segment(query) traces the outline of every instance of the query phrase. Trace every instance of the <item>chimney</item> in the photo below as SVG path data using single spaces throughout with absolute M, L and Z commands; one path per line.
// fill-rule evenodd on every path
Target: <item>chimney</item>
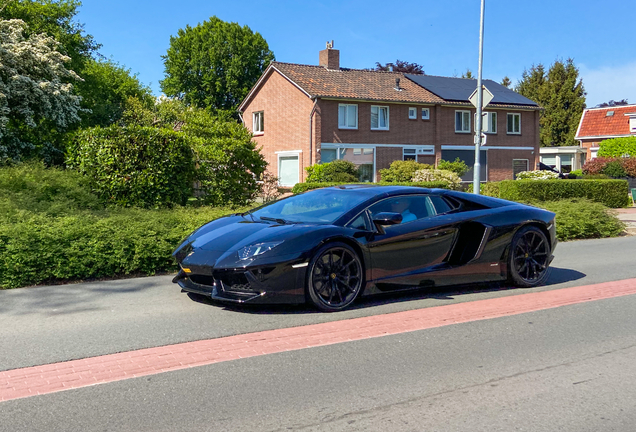
M 319 65 L 324 67 L 330 70 L 339 70 L 339 50 L 333 49 L 333 39 L 331 42 L 327 42 L 326 49 L 319 52 Z

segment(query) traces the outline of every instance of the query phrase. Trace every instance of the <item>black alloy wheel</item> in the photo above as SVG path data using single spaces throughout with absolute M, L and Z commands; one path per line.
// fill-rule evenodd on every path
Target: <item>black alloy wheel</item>
M 332 243 L 322 247 L 316 254 L 312 260 L 309 267 L 307 288 L 310 300 L 319 310 L 330 312 L 342 310 L 349 306 L 356 298 L 360 292 L 363 285 L 363 267 L 357 254 L 349 245 L 342 243 Z
M 547 278 L 548 274 L 549 260 L 551 253 L 550 245 L 546 236 L 541 230 L 533 226 L 528 226 L 520 229 L 515 235 L 512 242 L 510 253 L 510 265 L 509 267 L 511 280 L 516 286 L 523 287 L 533 287 L 542 284 Z

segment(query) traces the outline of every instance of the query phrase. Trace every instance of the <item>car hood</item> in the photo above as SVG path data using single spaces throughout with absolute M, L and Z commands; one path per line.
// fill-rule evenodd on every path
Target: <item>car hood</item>
M 290 249 L 298 251 L 303 249 L 301 238 L 310 231 L 328 228 L 324 225 L 302 224 L 279 224 L 271 222 L 252 221 L 249 217 L 236 215 L 215 220 L 203 226 L 189 236 L 175 251 L 173 255 L 180 262 L 188 255 L 198 251 L 206 251 L 209 256 L 221 257 L 247 246 L 259 243 L 284 240 L 286 247 L 278 247 L 267 253 L 271 256 L 289 253 Z

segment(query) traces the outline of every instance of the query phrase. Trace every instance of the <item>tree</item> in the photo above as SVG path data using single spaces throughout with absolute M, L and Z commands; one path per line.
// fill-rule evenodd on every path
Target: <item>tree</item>
M 466 72 L 462 73 L 461 78 L 466 79 L 474 79 L 472 72 L 468 67 L 466 70 Z
M 52 38 L 44 34 L 35 34 L 25 37 L 24 32 L 27 26 L 22 20 L 0 20 L 0 163 L 7 163 L 10 159 L 17 160 L 34 156 L 45 151 L 48 157 L 54 157 L 56 145 L 50 140 L 56 131 L 68 129 L 71 125 L 79 121 L 80 105 L 80 98 L 73 94 L 73 86 L 68 82 L 80 78 L 71 70 L 67 69 L 64 64 L 71 59 L 57 51 L 58 43 Z
M 47 34 L 59 42 L 58 51 L 70 57 L 69 69 L 79 72 L 100 46 L 94 41 L 93 36 L 84 33 L 83 25 L 74 20 L 81 2 L 77 0 L 4 0 L 5 7 L 0 9 L 0 18 L 7 19 L 20 19 L 26 23 L 28 27 L 24 30 L 26 38 L 34 34 Z
M 507 76 L 505 76 L 502 80 L 500 84 L 505 87 L 509 89 L 512 83 L 509 77 Z
M 582 113 L 586 106 L 585 101 L 586 93 L 582 81 L 579 77 L 579 71 L 571 58 L 566 61 L 556 60 L 546 74 L 543 65 L 532 66 L 530 70 L 524 70 L 521 81 L 517 84 L 515 91 L 536 102 L 546 109 L 540 120 L 541 146 L 565 146 L 577 144 L 574 138 Z
M 234 111 L 274 57 L 263 37 L 246 26 L 241 27 L 238 23 L 227 23 L 214 16 L 195 27 L 188 26 L 178 31 L 178 35 L 170 38 L 170 47 L 163 58 L 166 77 L 160 83 L 162 90 L 167 96 L 181 98 L 189 105 L 201 108 L 210 108 L 214 110 L 229 110 Z
M 383 65 L 377 61 L 375 71 L 390 71 L 406 73 L 413 74 L 425 74 L 423 66 L 416 63 L 411 63 L 397 59 L 395 63 L 388 63 Z
M 615 107 L 629 105 L 629 104 L 627 99 L 623 99 L 619 101 L 610 100 L 610 101 L 599 104 L 595 107 L 599 108 L 610 107 Z
M 82 97 L 82 107 L 88 109 L 82 115 L 82 127 L 107 126 L 120 120 L 124 111 L 128 98 L 132 97 L 138 99 L 149 109 L 154 103 L 154 98 L 150 89 L 139 82 L 137 75 L 132 75 L 130 70 L 111 60 L 94 60 L 90 59 L 85 66 L 80 74 L 83 80 L 77 84 L 77 91 Z

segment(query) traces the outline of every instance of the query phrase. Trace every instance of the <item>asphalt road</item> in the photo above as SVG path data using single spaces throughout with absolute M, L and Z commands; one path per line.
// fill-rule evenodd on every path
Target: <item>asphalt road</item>
M 250 358 L 0 403 L 0 431 L 192 431 L 203 430 L 236 431 L 284 430 L 331 431 L 500 431 L 633 431 L 636 420 L 636 296 L 632 295 L 523 314 L 316 348 Z M 0 292 L 0 370 L 29 366 L 174 343 L 400 311 L 636 277 L 636 236 L 613 239 L 560 243 L 548 285 L 530 290 L 483 286 L 466 289 L 453 288 L 367 299 L 352 310 L 335 314 L 322 314 L 305 307 L 231 309 L 194 300 L 170 283 L 170 276 L 13 290 Z
M 234 309 L 207 303 L 200 298 L 188 296 L 171 283 L 171 276 L 164 276 L 0 291 L 0 370 L 4 370 L 189 341 L 213 338 L 264 330 L 296 326 L 422 308 L 489 298 L 632 278 L 636 277 L 636 236 L 562 243 L 557 246 L 548 285 L 532 289 L 511 289 L 495 286 L 456 287 L 364 299 L 353 309 L 333 314 L 320 313 L 306 306 L 253 308 Z

